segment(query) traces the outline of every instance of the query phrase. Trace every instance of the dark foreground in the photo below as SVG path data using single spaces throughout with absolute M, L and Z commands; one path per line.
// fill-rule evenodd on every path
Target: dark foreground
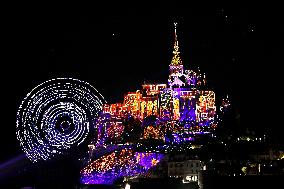
M 282 188 L 284 179 L 284 176 L 272 176 L 266 175 L 264 176 L 241 176 L 237 177 L 230 176 L 232 177 L 224 176 L 213 176 L 209 178 L 206 178 L 206 181 L 204 181 L 203 186 L 198 187 L 197 183 L 183 183 L 178 179 L 150 179 L 140 180 L 140 182 L 134 182 L 130 183 L 131 185 L 130 189 L 191 189 L 198 189 L 196 188 L 205 189 L 216 189 L 214 188 L 222 189 L 237 188 L 241 189 L 248 188 L 252 189 L 255 188 L 259 189 L 262 188 Z M 18 188 L 18 189 L 26 187 L 30 189 L 60 189 L 64 188 L 69 189 L 118 189 L 125 188 L 123 184 L 111 186 L 105 185 L 85 185 L 56 183 L 52 182 L 48 183 L 33 185 L 25 185 L 27 186 L 17 184 L 17 180 L 15 182 L 5 186 L 1 186 L 0 188 Z

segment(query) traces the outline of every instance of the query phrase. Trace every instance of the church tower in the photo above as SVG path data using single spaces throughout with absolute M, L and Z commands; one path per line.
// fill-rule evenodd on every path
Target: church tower
M 170 88 L 176 87 L 180 87 L 185 85 L 184 81 L 181 80 L 181 76 L 182 76 L 184 71 L 183 68 L 183 64 L 181 59 L 180 56 L 178 41 L 177 36 L 177 24 L 175 21 L 174 25 L 175 29 L 174 30 L 174 35 L 175 39 L 174 43 L 173 56 L 171 62 L 171 63 L 169 66 L 169 75 L 168 84 Z

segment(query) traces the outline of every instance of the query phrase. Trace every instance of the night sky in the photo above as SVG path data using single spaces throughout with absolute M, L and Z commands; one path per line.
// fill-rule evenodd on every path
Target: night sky
M 75 9 L 66 10 L 30 11 L 14 9 L 7 15 L 5 20 L 2 24 L 2 37 L 4 49 L 1 58 L 1 90 L 2 128 L 0 140 L 0 161 L 3 161 L 21 152 L 15 133 L 17 109 L 25 95 L 33 88 L 46 80 L 58 77 L 71 77 L 86 81 L 99 90 L 108 102 L 122 101 L 124 92 L 137 90 L 144 81 L 152 83 L 167 83 L 168 67 L 171 60 L 173 44 L 174 21 L 178 21 L 178 37 L 185 69 L 195 69 L 199 66 L 201 70 L 206 73 L 210 87 L 215 90 L 219 99 L 229 94 L 234 105 L 234 112 L 240 113 L 240 94 L 244 92 L 243 83 L 256 81 L 253 77 L 244 78 L 243 74 L 248 65 L 267 65 L 280 50 L 278 45 L 277 38 L 280 34 L 278 22 L 261 10 L 247 8 L 237 9 L 231 9 L 220 7 L 208 9 L 185 6 L 173 7 L 164 7 L 160 5 L 147 10 L 137 6 L 132 7 L 112 8 L 99 7 L 80 13 Z M 106 10 L 98 14 L 99 9 Z

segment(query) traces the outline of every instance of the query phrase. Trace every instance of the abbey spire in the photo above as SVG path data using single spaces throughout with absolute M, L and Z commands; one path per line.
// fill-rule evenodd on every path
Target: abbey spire
M 182 61 L 179 54 L 180 54 L 179 49 L 177 35 L 177 24 L 175 21 L 174 26 L 175 27 L 174 32 L 175 38 L 174 47 L 172 61 L 171 60 L 171 65 L 177 66 L 178 65 L 182 65 Z
M 171 87 L 180 87 L 185 85 L 184 81 L 182 81 L 180 77 L 182 76 L 184 71 L 183 69 L 183 65 L 180 55 L 178 43 L 177 34 L 177 24 L 175 21 L 174 25 L 175 29 L 174 30 L 174 35 L 175 39 L 174 43 L 173 56 L 171 62 L 171 63 L 169 66 L 169 74 L 168 85 Z

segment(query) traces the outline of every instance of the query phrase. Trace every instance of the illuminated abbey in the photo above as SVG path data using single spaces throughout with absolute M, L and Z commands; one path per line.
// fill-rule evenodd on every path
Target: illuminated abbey
M 143 84 L 141 89 L 134 92 L 128 92 L 124 97 L 123 103 L 105 104 L 102 112 L 95 124 L 95 136 L 92 142 L 89 146 L 89 159 L 85 166 L 81 171 L 81 182 L 85 184 L 111 184 L 117 179 L 123 177 L 138 177 L 142 175 L 147 175 L 163 158 L 167 154 L 178 149 L 183 150 L 187 150 L 193 147 L 192 142 L 196 142 L 196 138 L 201 138 L 204 136 L 214 136 L 213 132 L 217 126 L 218 120 L 215 102 L 215 94 L 213 90 L 208 90 L 206 80 L 205 74 L 201 73 L 199 69 L 197 71 L 189 70 L 185 70 L 180 54 L 176 26 L 176 22 L 174 32 L 175 36 L 172 59 L 169 65 L 169 75 L 167 84 Z M 220 110 L 224 111 L 229 103 L 227 98 L 222 104 Z
M 159 122 L 159 123 L 155 129 L 153 125 L 146 125 L 150 128 L 145 128 L 145 130 L 154 131 L 153 135 L 156 136 L 154 130 L 158 129 L 159 125 L 165 128 L 159 128 L 158 135 L 166 141 L 169 141 L 171 137 L 160 136 L 164 134 L 169 129 L 173 131 L 172 140 L 177 142 L 180 141 L 192 139 L 191 134 L 207 133 L 216 127 L 216 116 L 215 95 L 214 91 L 207 90 L 206 75 L 198 70 L 197 72 L 192 70 L 185 70 L 180 54 L 176 28 L 177 24 L 175 22 L 175 38 L 173 50 L 173 56 L 169 68 L 169 76 L 167 84 L 143 84 L 142 89 L 135 92 L 128 92 L 124 97 L 123 103 L 109 104 L 104 105 L 103 113 L 109 113 L 113 119 L 119 119 L 128 115 L 135 117 L 143 123 L 144 119 L 149 116 L 155 116 Z M 144 133 L 143 137 L 150 137 L 150 134 Z

